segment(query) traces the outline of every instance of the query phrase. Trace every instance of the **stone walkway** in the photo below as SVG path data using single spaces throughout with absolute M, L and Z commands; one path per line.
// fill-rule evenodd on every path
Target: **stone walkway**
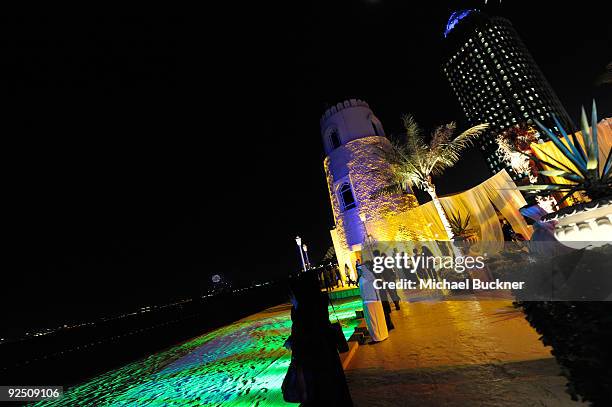
M 565 392 L 565 378 L 559 376 L 560 368 L 550 354 L 550 348 L 543 346 L 536 332 L 528 325 L 521 312 L 514 310 L 508 300 L 488 301 L 449 301 L 402 303 L 402 310 L 391 313 L 396 329 L 390 332 L 390 338 L 380 344 L 360 346 L 348 368 L 347 375 L 352 396 L 356 406 L 541 406 L 576 406 L 585 404 L 573 402 Z

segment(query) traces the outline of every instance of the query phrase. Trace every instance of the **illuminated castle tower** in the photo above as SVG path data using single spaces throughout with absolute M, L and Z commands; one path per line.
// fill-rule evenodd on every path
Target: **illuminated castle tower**
M 349 260 L 343 261 L 341 252 L 347 253 L 360 250 L 365 237 L 365 230 L 363 220 L 364 216 L 368 224 L 398 212 L 403 211 L 418 205 L 416 199 L 410 190 L 392 196 L 372 197 L 375 191 L 388 184 L 388 164 L 379 153 L 379 148 L 390 149 L 390 142 L 386 137 L 381 123 L 371 110 L 366 102 L 356 99 L 350 99 L 329 108 L 322 117 L 320 123 L 326 157 L 324 161 L 324 165 L 336 229 L 331 231 L 339 263 L 349 264 Z

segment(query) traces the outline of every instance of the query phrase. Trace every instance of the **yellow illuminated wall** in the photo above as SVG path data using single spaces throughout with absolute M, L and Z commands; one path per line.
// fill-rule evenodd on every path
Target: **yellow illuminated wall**
M 384 160 L 378 151 L 379 148 L 390 148 L 389 140 L 384 137 L 372 136 L 352 140 L 330 154 L 324 161 L 324 165 L 339 245 L 346 250 L 352 251 L 360 249 L 350 242 L 348 235 L 357 231 L 363 232 L 363 226 L 358 215 L 365 215 L 368 222 L 374 222 L 394 216 L 419 205 L 413 193 L 396 194 L 392 196 L 384 196 L 373 198 L 373 194 L 382 187 L 388 185 L 389 164 Z M 349 211 L 343 211 L 337 190 L 338 186 L 347 180 L 345 174 L 347 174 L 352 187 L 357 206 Z M 343 169 L 331 168 L 339 162 Z M 343 174 L 341 178 L 335 179 L 333 174 Z M 360 238 L 358 244 L 362 244 Z
M 470 227 L 476 230 L 476 241 L 486 242 L 486 249 L 483 245 L 483 249 L 492 254 L 502 249 L 504 240 L 500 222 L 497 213 L 499 212 L 510 224 L 516 233 L 521 233 L 527 240 L 531 235 L 532 231 L 518 210 L 527 203 L 506 171 L 503 170 L 482 183 L 464 192 L 440 198 L 441 203 L 447 213 L 460 214 L 463 219 L 470 215 Z M 386 210 L 384 214 L 366 223 L 368 232 L 373 240 L 377 242 L 415 242 L 447 240 L 442 223 L 432 201 L 425 204 L 396 211 Z M 351 257 L 351 250 L 342 246 L 337 238 L 338 243 L 334 242 L 339 260 L 345 261 Z M 332 236 L 337 232 L 333 229 Z

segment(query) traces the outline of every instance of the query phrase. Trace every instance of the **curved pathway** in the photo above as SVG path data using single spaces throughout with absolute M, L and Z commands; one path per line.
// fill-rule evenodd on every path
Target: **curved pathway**
M 510 301 L 498 300 L 481 301 L 428 301 L 402 304 L 402 309 L 391 314 L 396 329 L 391 331 L 389 339 L 376 345 L 360 347 L 348 367 L 347 378 L 355 406 L 492 406 L 573 406 L 584 404 L 573 402 L 565 390 L 566 379 L 560 376 L 560 368 L 550 353 L 550 348 L 543 345 L 534 329 L 529 326 L 522 312 L 513 308 Z

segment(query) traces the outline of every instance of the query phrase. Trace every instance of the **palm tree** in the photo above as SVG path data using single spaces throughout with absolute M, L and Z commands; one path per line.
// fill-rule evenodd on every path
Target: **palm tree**
M 452 229 L 449 221 L 436 194 L 435 186 L 432 181 L 432 176 L 440 175 L 448 168 L 456 164 L 460 157 L 460 153 L 467 147 L 472 145 L 473 138 L 488 128 L 488 124 L 480 124 L 465 131 L 453 139 L 457 125 L 453 122 L 438 127 L 433 131 L 430 143 L 425 142 L 422 130 L 411 115 L 404 115 L 402 119 L 405 130 L 405 141 L 401 143 L 393 143 L 391 149 L 380 148 L 379 152 L 391 165 L 390 181 L 388 185 L 375 192 L 376 196 L 393 194 L 406 190 L 408 185 L 412 185 L 427 192 L 431 197 L 449 239 L 453 237 Z

